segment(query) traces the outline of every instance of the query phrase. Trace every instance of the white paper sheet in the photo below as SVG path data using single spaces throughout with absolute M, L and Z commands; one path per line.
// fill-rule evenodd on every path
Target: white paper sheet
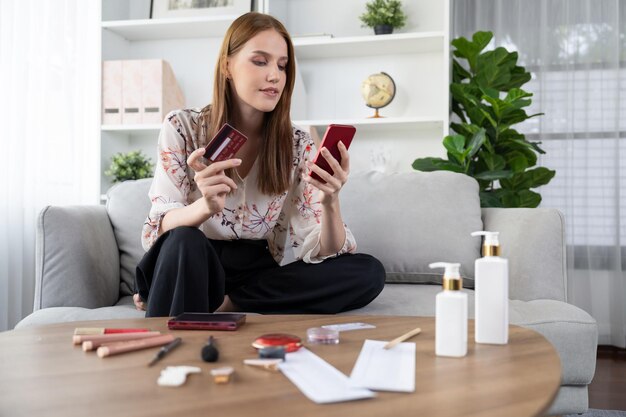
M 287 378 L 299 388 L 306 397 L 315 402 L 321 404 L 355 400 L 375 397 L 376 394 L 369 390 L 364 388 L 359 388 L 350 386 L 348 377 L 318 356 L 305 348 L 298 349 L 298 351 L 286 354 L 286 360 L 279 364 L 279 368 Z
M 382 348 L 388 342 L 384 341 L 365 340 L 360 354 L 350 376 L 350 386 L 360 387 L 383 391 L 415 392 L 415 365 L 416 347 L 415 343 L 401 343 L 390 349 L 386 350 Z
M 354 323 L 342 323 L 340 324 L 324 325 L 320 327 L 329 329 L 336 330 L 340 332 L 342 331 L 357 330 L 375 328 L 376 326 L 367 323 L 358 322 Z

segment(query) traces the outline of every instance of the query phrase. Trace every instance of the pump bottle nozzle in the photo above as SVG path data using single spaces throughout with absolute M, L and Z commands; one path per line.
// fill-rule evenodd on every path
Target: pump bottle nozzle
M 460 290 L 462 286 L 462 279 L 459 272 L 460 263 L 437 262 L 429 264 L 430 269 L 437 268 L 445 268 L 443 279 L 443 286 L 444 290 Z
M 500 246 L 498 237 L 500 232 L 482 231 L 471 232 L 471 236 L 484 236 L 483 248 L 482 252 L 483 256 L 500 256 Z

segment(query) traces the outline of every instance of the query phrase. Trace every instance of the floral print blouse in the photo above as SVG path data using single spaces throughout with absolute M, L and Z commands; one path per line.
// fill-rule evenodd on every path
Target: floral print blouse
M 337 254 L 323 257 L 319 256 L 322 207 L 317 197 L 318 189 L 301 180 L 299 173 L 306 172 L 305 161 L 315 155 L 315 146 L 309 134 L 294 126 L 293 133 L 294 158 L 289 190 L 279 195 L 269 196 L 261 193 L 257 188 L 258 167 L 256 161 L 245 178 L 235 177 L 238 188 L 227 196 L 223 211 L 213 216 L 203 223 L 200 228 L 208 238 L 219 240 L 233 240 L 238 239 L 267 240 L 270 252 L 279 265 L 284 257 L 285 245 L 291 245 L 296 259 L 301 259 L 308 263 L 318 263 L 327 258 L 346 253 L 353 253 L 356 249 L 356 243 L 353 235 L 345 225 L 346 239 L 342 248 Z M 208 143 L 205 126 L 197 127 L 201 121 L 199 108 L 171 111 L 165 118 L 158 140 L 158 159 L 154 177 L 149 193 L 152 205 L 142 231 L 142 244 L 145 250 L 149 249 L 159 236 L 161 221 L 168 211 L 188 205 L 203 197 L 193 181 L 194 172 L 186 163 L 188 157 L 195 149 Z

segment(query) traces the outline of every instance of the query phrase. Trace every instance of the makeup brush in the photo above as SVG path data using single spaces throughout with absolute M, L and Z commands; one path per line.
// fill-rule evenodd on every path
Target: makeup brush
M 219 353 L 215 345 L 213 336 L 210 336 L 206 344 L 202 349 L 201 354 L 203 361 L 208 362 L 217 362 L 219 355 Z

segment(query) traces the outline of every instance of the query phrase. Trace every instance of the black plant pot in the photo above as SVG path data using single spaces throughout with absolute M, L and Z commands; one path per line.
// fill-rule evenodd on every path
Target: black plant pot
M 376 35 L 385 34 L 391 34 L 393 31 L 393 27 L 390 25 L 378 25 L 374 27 L 374 30 Z

